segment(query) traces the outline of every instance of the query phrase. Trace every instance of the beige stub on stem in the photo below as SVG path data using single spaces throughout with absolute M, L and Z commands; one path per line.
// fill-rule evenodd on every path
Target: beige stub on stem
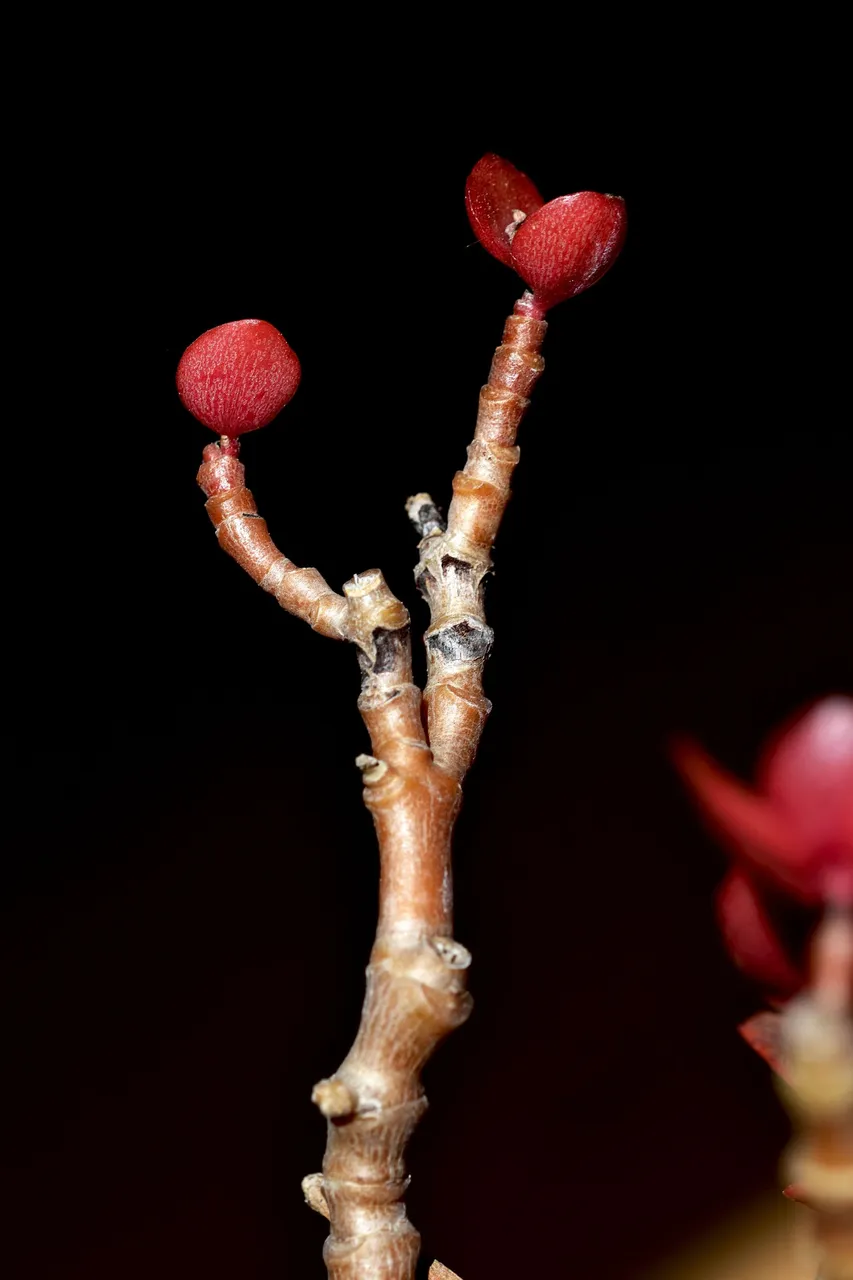
M 471 955 L 452 936 L 451 836 L 461 800 L 461 782 L 474 757 L 489 707 L 482 685 L 483 668 L 493 640 L 484 612 L 484 582 L 491 568 L 491 549 L 509 496 L 511 475 L 519 456 L 514 437 L 543 364 L 539 351 L 547 326 L 533 315 L 526 294 L 507 323 L 481 399 L 475 433 L 465 468 L 456 475 L 446 527 L 428 494 L 410 499 L 406 507 L 421 537 L 417 582 L 432 615 L 426 635 L 429 680 L 423 693 L 413 682 L 409 615 L 376 569 L 356 575 L 336 594 L 315 569 L 300 569 L 276 547 L 247 487 L 234 447 L 207 446 L 199 479 L 220 544 L 279 604 L 328 637 L 350 640 L 357 648 L 363 681 L 358 705 L 370 738 L 370 753 L 358 755 L 365 804 L 374 821 L 380 852 L 379 922 L 369 964 L 360 1026 L 353 1046 L 337 1072 L 315 1085 L 313 1100 L 328 1122 L 324 1169 L 302 1182 L 307 1203 L 331 1222 L 324 1255 L 330 1280 L 414 1280 L 421 1239 L 405 1214 L 405 1149 L 427 1105 L 420 1072 L 440 1041 L 467 1018 L 472 1004 L 465 985 Z M 460 1280 L 437 1261 L 429 1280 Z

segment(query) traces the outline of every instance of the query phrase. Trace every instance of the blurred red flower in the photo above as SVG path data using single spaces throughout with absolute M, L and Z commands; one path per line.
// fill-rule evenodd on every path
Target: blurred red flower
M 760 758 L 756 790 L 750 789 L 723 769 L 696 743 L 682 740 L 675 749 L 676 763 L 709 820 L 737 859 L 718 894 L 719 919 L 728 948 L 744 970 L 780 993 L 796 990 L 801 980 L 774 931 L 766 909 L 767 890 L 777 888 L 805 905 L 853 905 L 853 699 L 837 695 L 812 705 L 787 724 L 769 742 Z

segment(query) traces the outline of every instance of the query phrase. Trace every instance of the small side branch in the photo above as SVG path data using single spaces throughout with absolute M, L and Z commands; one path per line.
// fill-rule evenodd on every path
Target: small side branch
M 431 622 L 425 636 L 429 675 L 425 693 L 429 740 L 437 763 L 461 782 L 472 762 L 491 706 L 482 689 L 483 668 L 492 646 L 493 632 L 486 622 L 483 597 L 485 580 L 492 567 L 491 550 L 510 495 L 511 476 L 520 455 L 514 441 L 533 387 L 545 366 L 540 351 L 548 325 L 532 314 L 529 295 L 525 293 L 506 322 L 501 346 L 495 351 L 488 382 L 481 390 L 476 428 L 465 468 L 455 476 L 446 530 L 429 495 L 420 493 L 407 502 L 408 513 L 422 537 L 415 581 L 430 608 Z
M 229 442 L 227 452 L 217 444 L 206 445 L 197 479 L 207 498 L 206 509 L 214 526 L 220 546 L 266 591 L 270 592 L 284 609 L 307 622 L 314 629 L 327 636 L 338 639 L 347 639 L 346 625 L 348 612 L 346 600 L 332 590 L 315 568 L 298 568 L 276 547 L 258 510 L 252 494 L 245 486 L 245 470 L 234 453 L 238 442 Z
M 302 1182 L 302 1189 L 307 1205 L 323 1216 L 328 1220 L 330 1215 L 328 1206 L 323 1190 L 323 1176 L 320 1172 L 305 1177 Z
M 853 912 L 847 908 L 833 908 L 819 927 L 812 945 L 812 983 L 809 990 L 789 1003 L 782 1016 L 782 1060 L 785 1084 L 780 1087 L 798 1131 L 788 1157 L 788 1169 L 795 1185 L 796 1197 L 810 1206 L 816 1213 L 816 1232 L 822 1256 L 820 1280 L 853 1280 Z

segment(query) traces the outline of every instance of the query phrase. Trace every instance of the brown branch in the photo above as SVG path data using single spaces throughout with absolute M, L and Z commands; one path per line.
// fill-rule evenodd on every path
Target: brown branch
M 428 493 L 409 498 L 406 508 L 422 539 L 415 581 L 430 607 L 431 621 L 425 637 L 429 675 L 425 692 L 429 739 L 437 763 L 461 781 L 473 761 L 491 705 L 483 693 L 482 672 L 494 638 L 486 622 L 483 597 L 485 580 L 492 567 L 491 551 L 510 493 L 510 480 L 520 454 L 514 441 L 532 389 L 545 365 L 540 352 L 548 324 L 531 313 L 531 295 L 524 293 L 505 325 L 502 343 L 495 352 L 487 384 L 481 389 L 475 433 L 465 468 L 455 476 L 446 530 Z
M 303 619 L 322 634 L 339 639 L 346 638 L 347 601 L 331 589 L 316 569 L 298 567 L 277 549 L 268 532 L 266 522 L 260 517 L 252 494 L 245 486 L 245 470 L 236 457 L 237 441 L 223 441 L 224 447 L 214 443 L 205 447 L 197 481 L 207 497 L 206 509 L 215 528 L 220 546 L 234 558 L 264 590 L 270 592 L 287 611 Z
M 461 1280 L 461 1278 L 455 1273 L 436 1260 L 432 1265 L 429 1273 L 428 1280 Z

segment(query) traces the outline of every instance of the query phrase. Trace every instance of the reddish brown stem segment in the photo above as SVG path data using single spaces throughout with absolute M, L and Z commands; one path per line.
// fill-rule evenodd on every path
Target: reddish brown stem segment
M 390 591 L 378 569 L 353 577 L 338 597 L 315 570 L 299 570 L 275 546 L 245 484 L 243 468 L 236 457 L 211 444 L 205 451 L 199 481 L 208 497 L 207 509 L 224 549 L 289 610 L 326 634 L 351 640 L 358 648 L 363 680 L 359 706 L 370 736 L 372 755 L 358 757 L 365 786 L 364 797 L 377 829 L 381 866 L 379 925 L 367 975 L 367 991 L 357 1040 L 337 1074 L 315 1086 L 314 1100 L 329 1122 L 324 1172 L 304 1180 L 308 1203 L 330 1218 L 331 1230 L 324 1253 L 331 1280 L 413 1280 L 421 1239 L 407 1219 L 403 1198 L 407 1184 L 404 1156 L 408 1140 L 426 1105 L 419 1073 L 439 1041 L 468 1016 L 471 1001 L 464 988 L 470 954 L 452 939 L 451 834 L 461 795 L 457 781 L 434 763 L 423 728 L 421 691 L 412 683 L 409 614 Z
M 314 629 L 334 638 L 346 638 L 347 605 L 345 600 L 331 589 L 316 569 L 298 567 L 278 550 L 269 534 L 266 523 L 260 516 L 252 494 L 245 486 L 245 470 L 231 447 L 212 443 L 203 450 L 203 462 L 196 479 L 208 498 L 206 506 L 220 545 L 266 591 L 270 592 L 286 610 L 308 622 Z

